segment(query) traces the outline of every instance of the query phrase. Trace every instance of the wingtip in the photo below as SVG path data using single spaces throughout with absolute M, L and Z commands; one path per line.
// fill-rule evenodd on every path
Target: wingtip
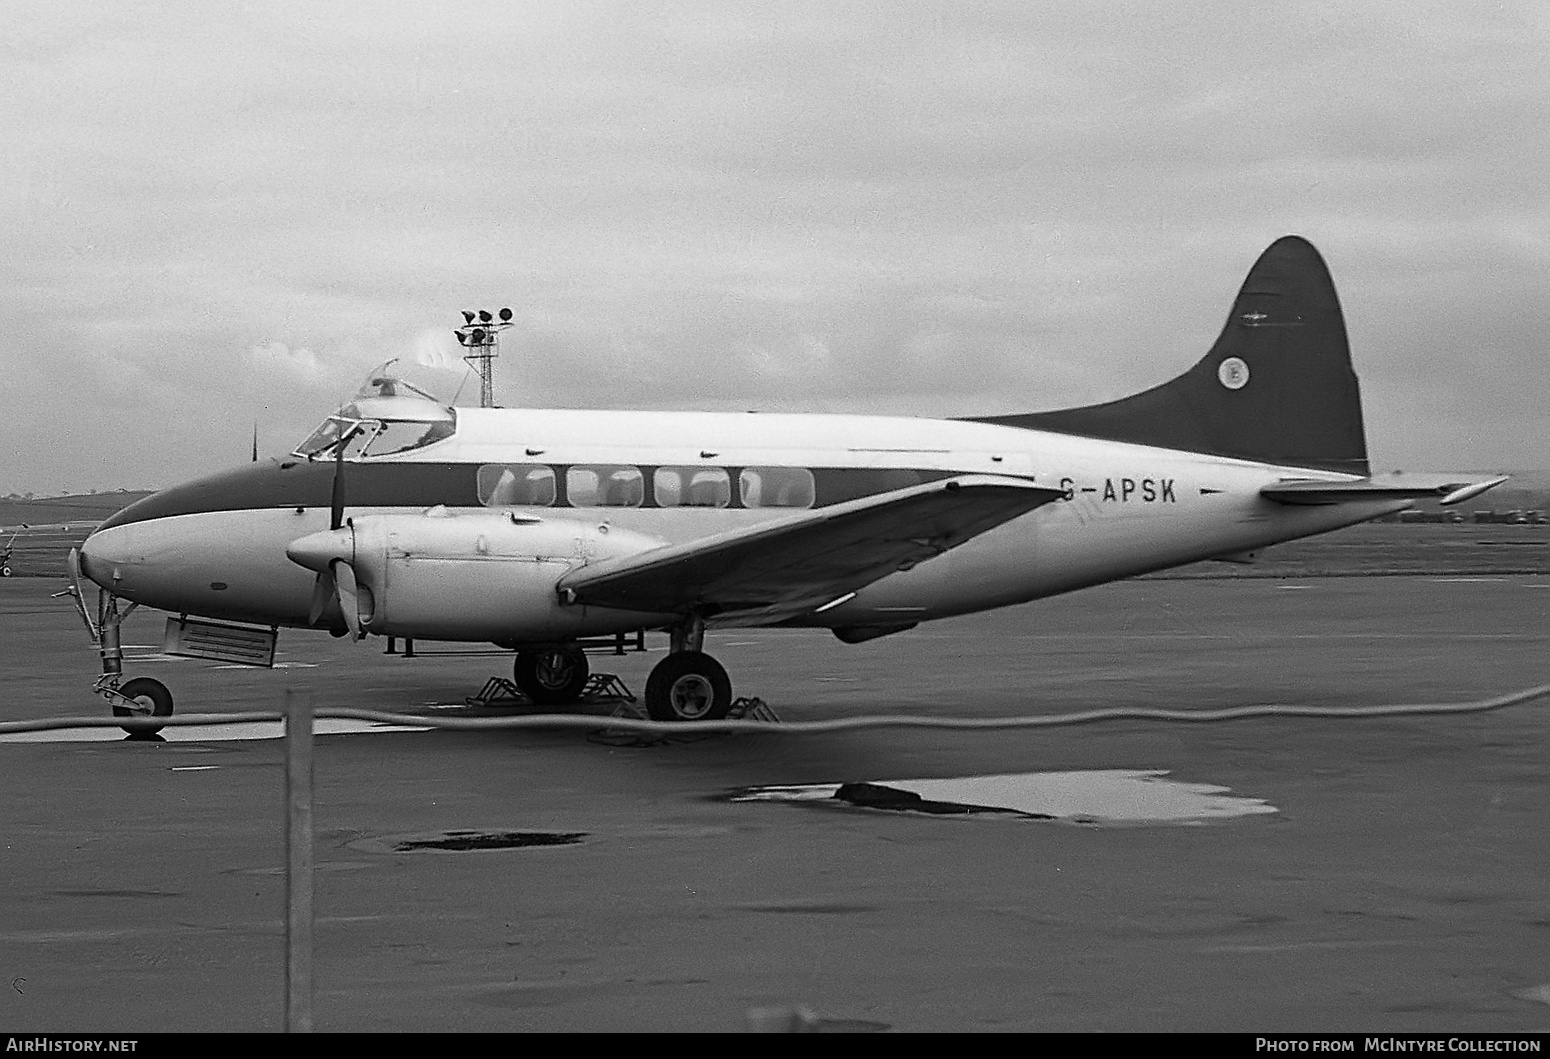
M 1439 500 L 1439 506 L 1450 506 L 1478 496 L 1491 489 L 1509 480 L 1510 475 L 1499 475 L 1481 482 L 1464 484 L 1446 495 Z

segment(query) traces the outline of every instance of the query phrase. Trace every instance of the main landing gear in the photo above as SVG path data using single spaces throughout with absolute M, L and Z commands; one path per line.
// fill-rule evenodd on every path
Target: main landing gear
M 103 670 L 92 689 L 109 702 L 115 717 L 167 717 L 173 714 L 173 698 L 169 689 L 157 679 L 141 677 L 123 681 L 123 653 L 121 641 L 121 625 L 139 605 L 132 602 L 120 611 L 118 597 L 99 588 L 95 618 L 86 605 L 81 593 L 77 553 L 71 551 L 72 582 L 61 595 L 70 595 L 93 641 L 98 648 Z M 159 741 L 159 727 L 125 728 L 130 740 Z
M 653 668 L 646 684 L 645 705 L 650 718 L 660 721 L 687 721 L 718 720 L 727 717 L 733 703 L 730 679 L 721 663 L 703 652 L 704 620 L 695 615 L 670 631 L 670 653 Z

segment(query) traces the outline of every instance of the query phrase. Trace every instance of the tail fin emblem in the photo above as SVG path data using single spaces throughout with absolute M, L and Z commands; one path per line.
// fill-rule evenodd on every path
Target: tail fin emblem
M 1217 373 L 1219 380 L 1224 387 L 1230 390 L 1238 390 L 1244 387 L 1249 380 L 1250 374 L 1248 366 L 1242 359 L 1234 356 L 1226 358 L 1219 364 Z

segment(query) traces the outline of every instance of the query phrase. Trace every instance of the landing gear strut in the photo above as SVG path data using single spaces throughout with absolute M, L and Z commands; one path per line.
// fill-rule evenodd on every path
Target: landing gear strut
M 72 582 L 65 591 L 57 594 L 71 596 L 94 644 L 98 647 L 103 672 L 94 683 L 93 690 L 109 702 L 115 717 L 167 717 L 173 714 L 173 698 L 168 688 L 158 680 L 144 677 L 123 681 L 123 653 L 121 641 L 121 625 L 139 605 L 132 602 L 120 611 L 118 597 L 105 590 L 99 589 L 95 618 L 87 607 L 82 596 L 77 552 L 69 553 Z M 125 728 L 132 740 L 155 740 L 160 728 Z
M 574 644 L 561 644 L 517 651 L 513 667 L 513 679 L 518 689 L 533 702 L 540 705 L 570 705 L 578 701 L 587 683 L 590 672 L 589 662 L 583 648 Z
M 703 652 L 704 622 L 700 616 L 692 616 L 681 625 L 670 629 L 670 654 L 653 668 L 646 685 L 645 704 L 650 718 L 660 721 L 685 721 L 718 720 L 726 717 L 732 706 L 731 682 L 723 666 L 712 657 Z

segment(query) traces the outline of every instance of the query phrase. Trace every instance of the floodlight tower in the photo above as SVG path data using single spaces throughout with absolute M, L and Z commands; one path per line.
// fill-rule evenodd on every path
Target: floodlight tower
M 462 358 L 478 371 L 481 381 L 481 407 L 494 407 L 493 384 L 493 361 L 498 355 L 498 334 L 511 326 L 513 314 L 511 308 L 501 308 L 498 321 L 487 311 L 463 311 L 465 329 L 454 330 L 454 334 L 461 345 L 470 351 Z

